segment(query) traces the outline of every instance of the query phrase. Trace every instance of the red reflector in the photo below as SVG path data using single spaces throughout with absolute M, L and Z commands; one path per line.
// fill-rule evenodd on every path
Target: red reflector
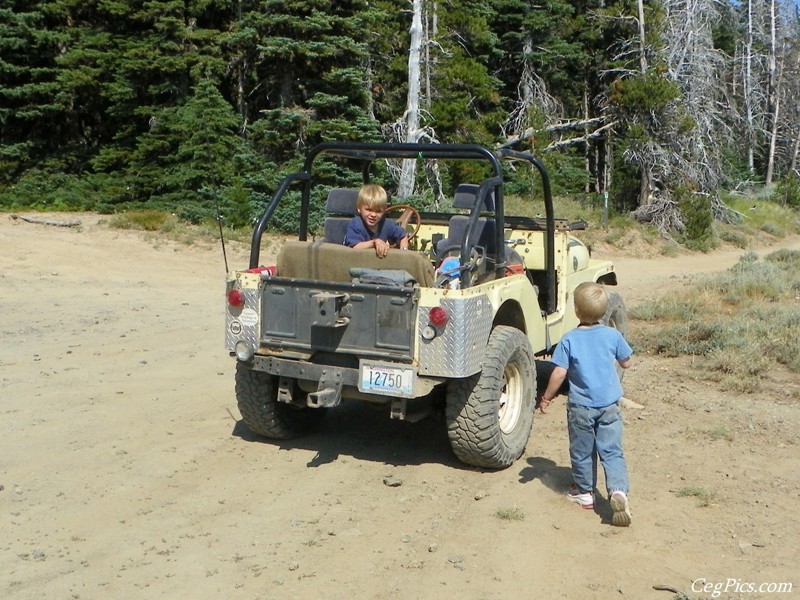
M 439 327 L 444 326 L 448 322 L 449 316 L 446 310 L 440 307 L 433 307 L 429 312 L 429 318 L 432 325 Z
M 243 294 L 240 290 L 236 289 L 232 289 L 227 292 L 227 299 L 230 306 L 234 307 L 238 307 L 244 305 L 244 298 Z
M 276 266 L 268 266 L 266 267 L 263 266 L 250 269 L 244 272 L 250 273 L 257 274 L 267 273 L 271 276 L 275 276 L 277 271 Z

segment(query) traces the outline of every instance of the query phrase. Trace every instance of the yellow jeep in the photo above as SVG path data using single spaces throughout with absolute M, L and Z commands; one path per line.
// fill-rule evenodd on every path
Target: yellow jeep
M 530 434 L 537 398 L 537 364 L 577 322 L 570 295 L 579 283 L 589 281 L 617 285 L 612 263 L 591 258 L 585 245 L 572 235 L 576 225 L 554 218 L 548 172 L 532 154 L 510 150 L 492 150 L 469 144 L 404 144 L 324 143 L 310 150 L 302 171 L 287 176 L 259 219 L 253 234 L 249 267 L 227 276 L 226 347 L 237 360 L 236 397 L 245 424 L 256 434 L 273 439 L 287 439 L 304 433 L 345 399 L 385 405 L 391 419 L 417 420 L 442 403 L 448 435 L 455 455 L 466 464 L 489 468 L 506 468 L 523 454 Z M 382 259 L 372 251 L 352 249 L 341 244 L 344 228 L 355 213 L 356 189 L 332 189 L 328 196 L 323 240 L 310 240 L 308 221 L 311 190 L 317 182 L 316 166 L 324 158 L 359 167 L 366 183 L 373 161 L 412 159 L 443 161 L 480 161 L 491 175 L 480 181 L 457 186 L 449 212 L 421 212 L 406 204 L 394 208 L 410 239 L 409 251 L 392 250 Z M 516 167 L 533 169 L 541 179 L 543 218 L 505 215 L 503 161 L 516 161 Z M 285 243 L 272 266 L 260 265 L 260 242 L 273 214 L 290 189 L 301 188 L 299 240 Z M 628 319 L 620 296 L 613 292 L 605 322 L 624 330 Z

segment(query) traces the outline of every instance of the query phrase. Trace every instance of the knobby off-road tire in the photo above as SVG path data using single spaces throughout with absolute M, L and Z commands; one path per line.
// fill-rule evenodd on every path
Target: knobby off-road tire
M 524 452 L 531 430 L 535 406 L 536 374 L 532 349 L 526 335 L 513 327 L 499 326 L 492 331 L 488 342 L 482 372 L 464 379 L 453 380 L 448 383 L 446 407 L 448 435 L 454 453 L 463 463 L 486 468 L 504 468 L 510 466 Z
M 272 439 L 289 439 L 304 434 L 316 425 L 324 415 L 325 409 L 294 406 L 277 400 L 277 379 L 270 374 L 250 369 L 244 364 L 237 362 L 235 388 L 238 408 L 247 427 L 255 434 Z
M 608 302 L 608 306 L 605 314 L 601 321 L 603 324 L 616 329 L 627 339 L 628 329 L 628 314 L 627 309 L 620 294 L 616 292 L 607 290 Z M 624 370 L 617 363 L 616 370 L 621 382 L 623 380 Z
M 608 301 L 608 306 L 606 312 L 601 321 L 604 325 L 617 329 L 623 336 L 627 338 L 628 328 L 628 312 L 622 298 L 619 293 L 612 291 L 607 291 Z

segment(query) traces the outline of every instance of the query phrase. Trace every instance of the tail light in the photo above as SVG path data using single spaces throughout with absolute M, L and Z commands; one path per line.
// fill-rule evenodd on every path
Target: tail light
M 448 313 L 444 308 L 440 307 L 432 307 L 429 312 L 429 319 L 431 324 L 437 327 L 442 327 L 448 323 L 449 317 Z
M 240 307 L 244 305 L 244 296 L 241 290 L 236 289 L 232 289 L 227 292 L 227 300 L 230 307 L 235 308 Z

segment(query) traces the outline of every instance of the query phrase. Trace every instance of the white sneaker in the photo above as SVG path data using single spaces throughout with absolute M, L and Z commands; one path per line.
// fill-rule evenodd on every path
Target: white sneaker
M 613 512 L 612 515 L 612 521 L 613 525 L 621 527 L 626 527 L 630 525 L 632 519 L 627 497 L 625 493 L 621 491 L 614 491 L 610 497 L 610 504 Z
M 571 484 L 569 491 L 566 495 L 569 500 L 578 504 L 581 508 L 589 510 L 594 508 L 594 494 L 591 492 L 580 492 L 575 484 Z

